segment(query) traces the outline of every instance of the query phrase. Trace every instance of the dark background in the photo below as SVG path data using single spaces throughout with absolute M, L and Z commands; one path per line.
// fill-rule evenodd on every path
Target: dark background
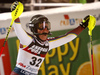
M 31 0 L 0 0 L 0 13 L 9 12 L 10 12 L 10 8 L 11 4 L 15 1 L 19 1 L 23 3 L 23 5 L 26 3 L 31 3 Z M 41 0 L 41 3 L 70 3 L 70 0 Z M 34 10 L 40 10 L 40 8 L 45 9 L 52 8 L 56 8 L 54 7 L 34 7 Z M 30 11 L 30 7 L 25 7 L 24 5 L 24 11 Z M 73 4 L 74 3 L 78 3 L 79 0 L 71 0 Z M 87 0 L 87 3 L 90 3 L 96 1 L 94 0 Z M 38 3 L 39 0 L 33 0 L 37 3 Z M 8 3 L 9 5 L 10 6 L 7 5 Z M 100 1 L 100 0 L 97 0 L 99 1 Z

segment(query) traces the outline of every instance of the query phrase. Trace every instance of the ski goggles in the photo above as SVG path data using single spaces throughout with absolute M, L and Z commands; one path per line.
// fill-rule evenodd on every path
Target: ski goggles
M 46 27 L 48 31 L 49 30 L 51 29 L 51 25 L 49 21 L 43 21 L 39 23 L 38 24 L 37 28 L 40 30 L 44 30 Z

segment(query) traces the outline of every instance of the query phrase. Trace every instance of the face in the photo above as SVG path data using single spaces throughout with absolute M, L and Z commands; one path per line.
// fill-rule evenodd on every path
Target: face
M 42 24 L 40 24 L 37 30 L 38 33 L 42 35 L 39 35 L 39 38 L 44 41 L 47 39 L 49 31 L 49 26 L 46 22 L 44 26 L 43 22 Z M 43 33 L 48 33 L 46 34 L 41 34 Z

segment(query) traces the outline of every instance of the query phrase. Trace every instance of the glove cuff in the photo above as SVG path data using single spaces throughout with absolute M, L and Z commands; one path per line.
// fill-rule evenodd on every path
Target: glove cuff
M 85 23 L 81 22 L 80 25 L 82 27 L 85 29 L 87 26 L 83 24 Z

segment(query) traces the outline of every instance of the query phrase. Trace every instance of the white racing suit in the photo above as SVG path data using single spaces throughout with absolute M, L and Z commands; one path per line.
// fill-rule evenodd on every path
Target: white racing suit
M 36 37 L 35 36 L 31 37 L 23 30 L 20 23 L 14 23 L 14 26 L 13 24 L 15 31 L 15 32 L 17 36 L 20 41 L 20 45 L 19 49 L 18 54 L 16 65 L 16 66 L 13 71 L 19 75 L 37 75 L 38 73 L 38 71 L 41 65 L 45 58 L 47 52 L 52 49 L 62 45 L 71 41 L 77 37 L 77 35 L 85 28 L 83 28 L 80 26 L 64 35 L 58 37 L 54 37 L 46 40 L 46 41 L 43 42 L 41 41 Z M 26 45 L 26 47 L 23 47 L 23 45 Z

